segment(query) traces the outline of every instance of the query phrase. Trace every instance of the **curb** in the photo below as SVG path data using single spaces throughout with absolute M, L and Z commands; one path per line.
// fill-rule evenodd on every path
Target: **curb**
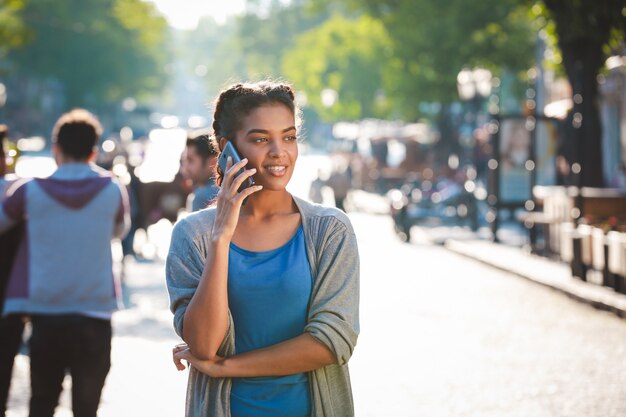
M 491 242 L 475 240 L 470 243 L 451 239 L 447 239 L 443 246 L 448 250 L 455 253 L 475 260 L 481 263 L 528 280 L 566 295 L 571 298 L 600 310 L 611 312 L 621 318 L 626 318 L 626 295 L 617 293 L 611 289 L 572 278 L 570 268 L 564 264 L 534 255 L 524 253 L 518 248 L 505 246 Z

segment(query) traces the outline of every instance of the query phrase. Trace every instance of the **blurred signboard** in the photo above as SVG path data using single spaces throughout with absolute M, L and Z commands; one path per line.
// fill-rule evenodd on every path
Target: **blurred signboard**
M 523 204 L 532 197 L 532 186 L 537 185 L 556 185 L 556 156 L 558 137 L 558 128 L 557 123 L 554 119 L 544 118 L 536 119 L 532 117 L 512 117 L 501 119 L 499 128 L 498 149 L 498 176 L 499 192 L 498 200 L 503 204 Z
M 499 201 L 503 203 L 523 203 L 531 197 L 531 174 L 526 165 L 531 158 L 531 151 L 530 147 L 531 141 L 531 132 L 526 129 L 525 119 L 521 119 L 516 118 L 502 120 L 500 124 L 500 138 L 499 149 L 500 153 L 499 172 L 499 177 L 500 190 Z

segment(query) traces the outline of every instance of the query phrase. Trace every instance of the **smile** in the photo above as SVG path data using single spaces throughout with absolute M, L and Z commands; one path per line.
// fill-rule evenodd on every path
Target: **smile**
M 275 175 L 283 175 L 285 174 L 287 169 L 286 166 L 278 165 L 274 165 L 272 166 L 268 166 L 267 165 L 266 170 Z

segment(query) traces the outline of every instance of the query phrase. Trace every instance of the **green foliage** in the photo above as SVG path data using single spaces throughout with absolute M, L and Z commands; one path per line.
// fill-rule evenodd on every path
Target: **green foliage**
M 586 54 L 586 64 L 595 66 L 597 72 L 604 64 L 604 60 L 612 54 L 624 52 L 626 35 L 626 6 L 621 0 L 596 0 L 592 1 L 578 0 L 545 0 L 538 2 L 532 7 L 548 22 L 549 32 L 558 44 L 562 52 L 571 48 L 574 55 L 582 50 L 575 45 L 586 45 L 597 52 Z M 568 52 L 568 60 L 572 58 Z
M 604 186 L 602 164 L 602 141 L 598 140 L 602 135 L 602 127 L 599 115 L 598 100 L 599 95 L 597 76 L 604 69 L 607 56 L 617 53 L 624 53 L 625 46 L 624 41 L 626 33 L 626 7 L 622 0 L 542 0 L 545 7 L 540 10 L 538 5 L 532 6 L 554 24 L 554 29 L 562 59 L 562 65 L 569 80 L 574 97 L 580 96 L 583 100 L 575 100 L 572 112 L 581 114 L 583 122 L 576 125 L 568 124 L 568 130 L 566 134 L 574 139 L 569 142 L 573 148 L 568 150 L 568 160 L 581 162 L 580 186 Z
M 24 0 L 0 0 L 0 59 L 12 48 L 17 47 L 25 42 L 25 34 L 24 26 L 19 16 L 19 12 L 24 6 Z
M 382 21 L 393 41 L 393 59 L 391 63 L 392 73 L 388 74 L 389 96 L 399 104 L 406 119 L 412 119 L 419 115 L 417 103 L 424 101 L 448 103 L 457 99 L 456 78 L 459 71 L 466 66 L 483 66 L 497 74 L 504 69 L 515 72 L 527 69 L 532 65 L 534 42 L 534 34 L 526 7 L 518 0 L 487 0 L 470 3 L 464 0 L 433 1 L 429 0 L 351 0 L 356 7 L 363 7 L 371 14 Z
M 165 57 L 166 23 L 163 17 L 159 16 L 151 4 L 140 0 L 68 0 L 61 2 L 53 0 L 28 1 L 19 14 L 28 29 L 30 41 L 23 47 L 10 55 L 21 73 L 43 78 L 53 78 L 61 82 L 64 88 L 67 107 L 78 106 L 96 106 L 106 102 L 119 100 L 126 96 L 135 96 L 157 90 L 162 84 L 162 70 Z
M 284 78 L 283 67 L 283 55 L 292 47 L 298 35 L 322 23 L 329 16 L 326 11 L 313 8 L 308 0 L 292 0 L 288 7 L 275 2 L 261 14 L 255 14 L 260 7 L 258 2 L 248 2 L 247 14 L 230 19 L 224 25 L 217 25 L 214 21 L 207 19 L 202 20 L 197 29 L 181 35 L 182 42 L 177 42 L 177 52 L 190 70 L 198 65 L 207 65 L 208 73 L 205 79 L 208 97 L 212 98 L 224 87 L 235 82 L 246 80 L 257 80 L 267 78 Z
M 330 121 L 341 119 L 347 120 L 368 117 L 383 117 L 388 114 L 389 105 L 383 94 L 384 70 L 391 57 L 391 42 L 382 24 L 366 15 L 354 20 L 336 15 L 322 25 L 299 36 L 291 49 L 286 52 L 283 63 L 283 73 L 302 91 L 306 94 L 308 104 L 314 108 L 324 120 Z M 321 94 L 324 89 L 331 89 L 337 92 L 338 100 L 334 105 L 326 107 L 322 101 Z

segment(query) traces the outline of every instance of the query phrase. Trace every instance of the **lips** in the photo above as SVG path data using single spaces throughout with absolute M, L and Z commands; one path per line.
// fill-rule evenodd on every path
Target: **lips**
M 280 176 L 285 174 L 287 170 L 287 167 L 283 165 L 269 165 L 271 166 L 266 166 L 265 169 L 271 174 Z

